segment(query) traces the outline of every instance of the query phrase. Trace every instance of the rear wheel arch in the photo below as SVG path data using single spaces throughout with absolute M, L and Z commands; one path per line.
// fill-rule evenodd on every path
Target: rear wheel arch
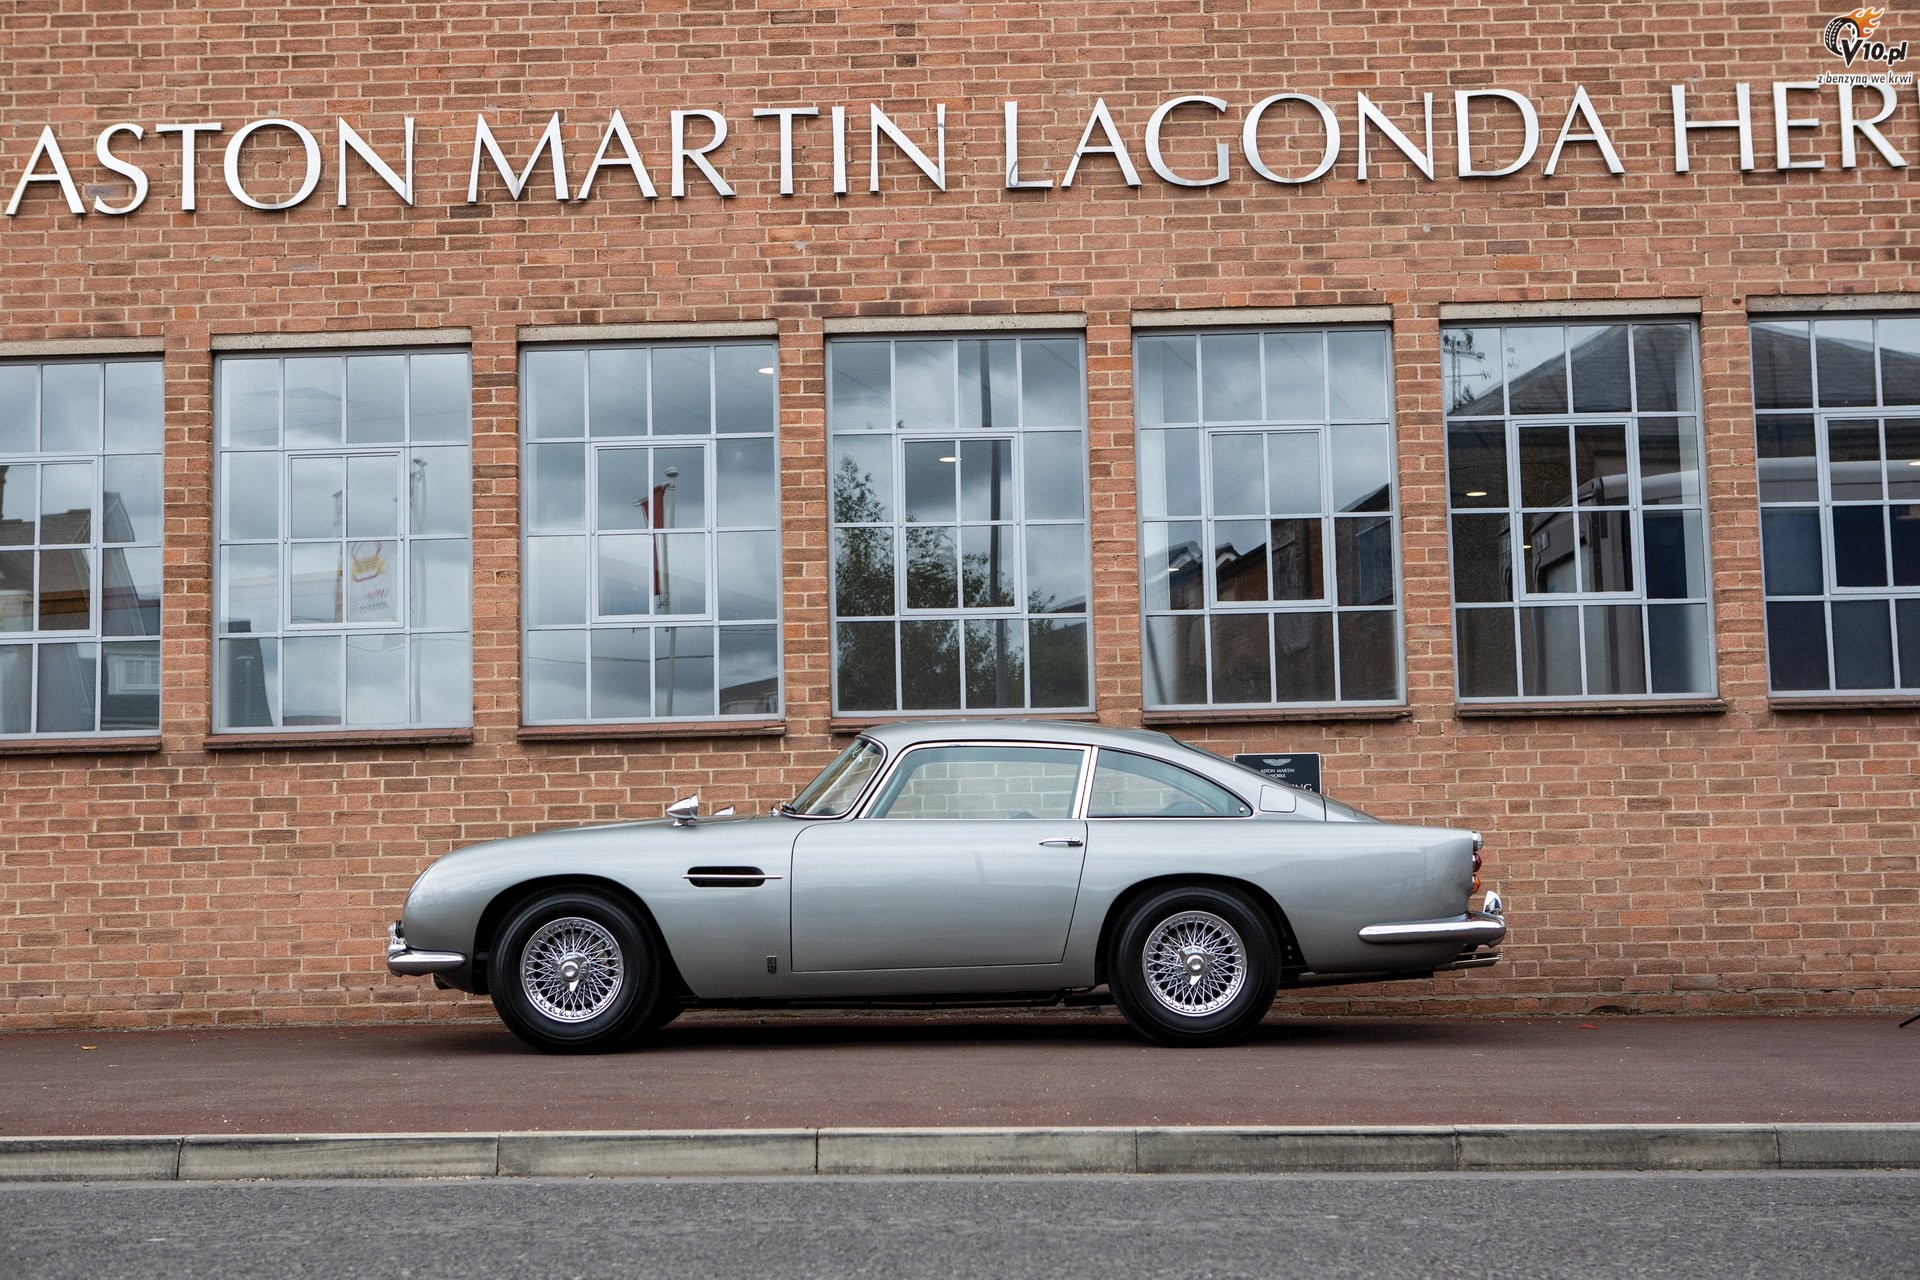
M 1195 887 L 1231 890 L 1244 895 L 1264 914 L 1281 946 L 1281 955 L 1276 958 L 1276 967 L 1282 977 L 1301 967 L 1300 953 L 1291 925 L 1282 909 L 1269 893 L 1255 883 L 1227 876 L 1182 873 L 1156 877 L 1133 884 L 1113 899 L 1103 920 L 1096 950 L 1096 983 L 1110 982 L 1110 976 L 1106 971 L 1114 933 L 1124 923 L 1135 904 L 1146 897 L 1167 889 Z
M 574 890 L 604 894 L 634 913 L 655 935 L 663 970 L 661 982 L 672 1000 L 683 1001 L 691 997 L 658 922 L 645 901 L 626 885 L 604 877 L 575 874 L 550 876 L 518 883 L 494 896 L 482 913 L 475 930 L 475 958 L 472 966 L 476 995 L 490 995 L 490 961 L 501 927 L 520 905 L 544 893 Z

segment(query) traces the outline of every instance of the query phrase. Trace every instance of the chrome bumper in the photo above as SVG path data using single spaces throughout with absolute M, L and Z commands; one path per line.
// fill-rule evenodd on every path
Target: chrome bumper
M 423 976 L 453 971 L 465 965 L 467 958 L 461 953 L 415 950 L 406 945 L 399 920 L 389 924 L 386 953 L 388 970 L 397 976 Z
M 1359 938 L 1365 942 L 1383 944 L 1442 942 L 1456 942 L 1466 949 L 1497 945 L 1504 937 L 1507 930 L 1503 904 L 1498 894 L 1490 891 L 1486 896 L 1483 911 L 1466 911 L 1462 916 L 1443 919 L 1386 923 L 1367 926 L 1359 930 Z

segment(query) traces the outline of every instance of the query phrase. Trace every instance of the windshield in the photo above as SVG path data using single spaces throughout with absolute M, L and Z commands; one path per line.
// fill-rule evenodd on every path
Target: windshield
M 850 809 L 876 771 L 883 757 L 882 749 L 870 740 L 860 739 L 851 745 L 824 770 L 813 781 L 795 800 L 783 807 L 783 812 L 796 816 L 819 817 L 839 817 Z

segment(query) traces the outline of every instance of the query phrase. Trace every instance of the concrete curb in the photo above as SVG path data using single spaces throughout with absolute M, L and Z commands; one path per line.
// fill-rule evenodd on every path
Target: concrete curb
M 652 1177 L 1001 1174 L 1414 1173 L 1519 1171 L 1920 1169 L 1920 1123 L 1892 1124 L 1435 1126 L 1425 1127 L 1200 1127 L 819 1129 L 552 1133 L 0 1138 L 0 1182 L 507 1177 Z

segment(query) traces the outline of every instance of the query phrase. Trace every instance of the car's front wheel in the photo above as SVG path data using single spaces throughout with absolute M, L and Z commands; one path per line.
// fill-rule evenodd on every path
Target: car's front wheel
M 497 1011 L 505 1025 L 528 1044 L 547 1052 L 596 1052 L 619 1048 L 657 1016 L 663 1000 L 659 944 L 650 925 L 618 900 L 587 890 L 562 890 L 542 894 L 520 905 L 504 920 L 491 956 L 490 990 Z
M 1274 1001 L 1279 943 L 1264 913 L 1239 891 L 1207 886 L 1187 886 L 1159 890 L 1131 906 L 1112 935 L 1107 974 L 1115 1002 L 1134 1030 L 1156 1043 L 1177 1047 L 1221 1046 L 1242 1039 L 1264 1017 Z

